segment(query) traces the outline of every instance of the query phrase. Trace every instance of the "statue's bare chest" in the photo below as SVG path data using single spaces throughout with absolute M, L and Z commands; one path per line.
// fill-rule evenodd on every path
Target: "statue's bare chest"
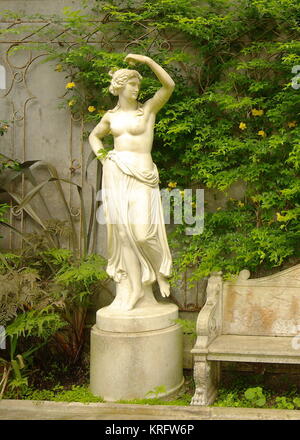
M 112 135 L 117 136 L 124 134 L 140 135 L 144 133 L 147 129 L 147 125 L 149 122 L 149 118 L 146 118 L 145 115 L 137 115 L 137 112 L 122 112 L 111 115 L 110 120 L 110 127 Z

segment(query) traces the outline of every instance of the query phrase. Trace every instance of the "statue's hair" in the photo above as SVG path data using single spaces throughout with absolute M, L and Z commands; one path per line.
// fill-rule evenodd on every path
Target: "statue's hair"
M 138 71 L 130 69 L 120 69 L 116 71 L 110 71 L 109 74 L 112 77 L 110 87 L 109 85 L 109 90 L 114 96 L 118 96 L 119 92 L 120 89 L 125 86 L 126 82 L 130 79 L 134 77 L 138 78 L 141 82 L 142 78 L 142 77 Z

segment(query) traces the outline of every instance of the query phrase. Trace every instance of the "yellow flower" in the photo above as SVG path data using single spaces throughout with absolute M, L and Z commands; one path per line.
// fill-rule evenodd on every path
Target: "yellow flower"
M 177 182 L 169 182 L 168 187 L 171 188 L 175 188 L 177 186 Z
M 55 71 L 61 72 L 63 70 L 63 66 L 61 64 L 57 64 L 55 68 Z
M 240 207 L 244 207 L 244 203 L 240 201 L 238 203 L 239 208 Z
M 246 129 L 247 125 L 243 122 L 242 121 L 239 125 L 239 128 L 242 130 Z
M 296 121 L 291 121 L 293 122 L 288 122 L 288 127 L 291 128 L 296 127 L 297 124 Z
M 68 104 L 71 108 L 74 104 L 75 106 L 76 100 L 73 99 L 69 101 Z
M 261 116 L 265 113 L 264 112 L 263 110 L 253 109 L 252 110 L 252 115 L 255 116 Z
M 277 219 L 277 221 L 281 222 L 279 221 L 285 221 L 285 217 L 283 216 L 278 212 L 276 213 Z
M 221 210 L 223 208 L 221 207 L 217 207 L 217 211 Z
M 181 190 L 180 193 L 181 196 L 184 197 L 184 190 Z
M 74 88 L 75 87 L 75 83 L 74 82 L 70 82 L 66 84 L 66 88 L 69 89 Z
M 264 137 L 266 136 L 266 134 L 264 130 L 260 130 L 259 132 L 258 130 L 258 135 Z
M 89 112 L 93 112 L 97 109 L 93 106 L 89 106 L 88 109 Z

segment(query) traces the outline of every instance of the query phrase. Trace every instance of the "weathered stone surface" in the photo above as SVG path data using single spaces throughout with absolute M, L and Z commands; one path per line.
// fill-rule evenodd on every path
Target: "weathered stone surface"
M 300 323 L 300 264 L 277 274 L 262 278 L 254 279 L 245 279 L 246 273 L 243 271 L 244 276 L 235 283 L 225 282 L 223 296 L 223 334 L 260 335 L 294 336 L 299 333 Z
M 169 406 L 151 405 L 139 405 L 104 403 L 89 403 L 91 404 L 39 401 L 2 400 L 0 403 L 0 420 L 106 420 L 110 421 L 123 420 L 300 420 L 300 411 L 292 410 L 263 409 L 249 408 L 196 407 Z
M 213 373 L 221 361 L 230 361 L 264 363 L 300 364 L 300 318 L 299 314 L 300 300 L 300 264 L 289 269 L 267 277 L 249 280 L 250 274 L 248 270 L 241 271 L 236 281 L 223 283 L 221 273 L 215 273 L 211 275 L 208 281 L 206 304 L 199 314 L 197 321 L 197 340 L 192 352 L 195 358 L 195 376 L 196 389 L 192 404 L 199 405 L 206 405 L 212 402 L 217 389 L 219 378 Z
M 93 394 L 102 397 L 107 401 L 128 400 L 148 397 L 147 393 L 163 386 L 162 396 L 171 394 L 177 390 L 183 385 L 182 362 L 183 357 L 182 334 L 181 327 L 177 324 L 166 328 L 152 331 L 124 332 L 103 331 L 94 326 L 91 333 L 91 374 L 90 387 Z
M 27 14 L 39 13 L 46 14 L 58 14 L 62 15 L 62 11 L 64 7 L 77 8 L 79 9 L 82 5 L 81 0 L 51 0 L 51 3 L 47 0 L 9 0 L 9 2 L 6 0 L 1 0 L 0 5 L 5 9 L 9 9 L 10 11 L 21 12 Z
M 239 361 L 264 362 L 288 363 L 286 364 L 300 363 L 300 350 L 295 350 L 292 337 L 274 337 L 256 336 L 220 335 L 208 346 L 207 360 Z
M 108 307 L 103 308 L 97 311 L 96 316 L 96 324 L 99 330 L 114 332 L 140 332 L 163 329 L 172 325 L 174 325 L 176 319 L 178 319 L 178 307 L 174 304 L 161 304 L 156 302 L 145 307 L 140 307 L 138 306 L 131 310 L 125 313 Z

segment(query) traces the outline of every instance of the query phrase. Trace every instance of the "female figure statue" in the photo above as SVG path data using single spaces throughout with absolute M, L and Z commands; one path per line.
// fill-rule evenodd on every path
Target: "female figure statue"
M 117 283 L 117 295 L 110 308 L 121 310 L 131 310 L 150 288 L 152 283 L 157 280 L 162 296 L 169 296 L 170 292 L 169 284 L 167 279 L 170 275 L 172 262 L 167 240 L 158 185 L 159 179 L 156 166 L 152 161 L 151 153 L 155 120 L 156 114 L 169 99 L 175 86 L 174 82 L 164 69 L 147 56 L 128 54 L 125 59 L 130 65 L 138 62 L 147 64 L 158 78 L 162 86 L 153 97 L 143 104 L 137 101 L 142 76 L 135 70 L 121 69 L 109 74 L 113 77 L 109 90 L 119 98 L 117 106 L 105 114 L 89 136 L 89 141 L 92 149 L 103 165 L 102 196 L 108 235 L 108 261 L 107 272 Z M 111 133 L 114 138 L 114 149 L 105 157 L 100 153 L 103 148 L 102 138 Z

